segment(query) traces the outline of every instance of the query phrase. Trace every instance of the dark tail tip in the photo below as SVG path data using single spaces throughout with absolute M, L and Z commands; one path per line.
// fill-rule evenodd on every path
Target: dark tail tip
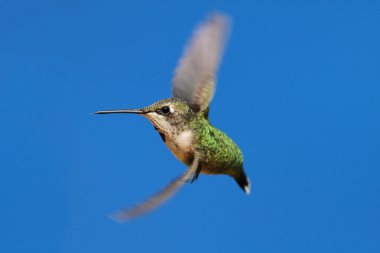
M 242 173 L 237 177 L 235 179 L 240 188 L 247 194 L 250 194 L 251 190 L 250 182 L 248 177 L 246 175 L 244 171 L 242 171 Z

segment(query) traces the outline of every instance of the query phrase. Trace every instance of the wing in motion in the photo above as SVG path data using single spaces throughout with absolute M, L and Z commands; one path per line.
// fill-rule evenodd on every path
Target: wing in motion
M 181 175 L 168 184 L 167 186 L 146 200 L 141 203 L 134 206 L 128 209 L 118 211 L 110 215 L 112 219 L 118 222 L 123 222 L 132 219 L 147 213 L 153 210 L 162 204 L 169 199 L 189 181 L 193 176 L 197 169 L 199 165 L 199 160 L 197 156 L 196 156 L 191 166 Z
M 229 18 L 219 13 L 213 13 L 205 23 L 201 24 L 194 34 L 177 66 L 173 80 L 172 92 L 174 97 L 179 98 L 189 103 L 194 112 L 203 111 L 207 113 L 209 106 L 214 94 L 216 79 L 216 73 L 223 53 L 229 26 Z

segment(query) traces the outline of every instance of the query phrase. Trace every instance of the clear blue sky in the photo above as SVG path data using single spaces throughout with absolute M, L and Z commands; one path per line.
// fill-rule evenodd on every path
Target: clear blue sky
M 264 0 L 250 1 L 83 1 L 46 1 L 0 0 L 0 201 L 0 252 L 166 252 L 380 252 L 380 1 L 285 1 Z M 185 167 L 173 157 L 147 120 L 134 115 L 92 115 L 99 109 L 139 107 L 170 96 L 170 84 L 173 70 L 194 27 L 212 10 L 222 10 L 233 17 L 233 28 L 220 71 L 218 87 L 210 114 L 212 123 L 230 135 L 241 147 L 245 156 L 245 167 L 253 183 L 253 193 L 248 197 L 227 177 L 202 175 L 196 183 L 187 186 L 173 199 L 154 213 L 123 225 L 118 224 L 107 218 L 106 214 L 144 199 L 183 171 Z

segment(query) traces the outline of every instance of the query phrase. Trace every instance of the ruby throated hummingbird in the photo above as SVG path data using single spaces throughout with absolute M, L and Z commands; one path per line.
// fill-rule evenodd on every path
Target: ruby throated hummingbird
M 243 157 L 239 148 L 227 135 L 210 124 L 208 115 L 210 103 L 214 94 L 217 68 L 220 62 L 227 36 L 229 21 L 225 15 L 218 13 L 214 13 L 203 23 L 196 30 L 175 71 L 172 88 L 173 97 L 161 100 L 149 106 L 139 109 L 129 109 L 102 111 L 95 112 L 98 114 L 125 113 L 138 114 L 148 118 L 160 135 L 162 139 L 177 159 L 189 166 L 188 170 L 170 183 L 162 190 L 140 204 L 128 209 L 119 211 L 111 216 L 120 222 L 130 219 L 152 210 L 168 199 L 186 183 L 195 181 L 200 173 L 209 174 L 224 174 L 233 178 L 246 194 L 250 194 L 250 182 L 243 169 Z

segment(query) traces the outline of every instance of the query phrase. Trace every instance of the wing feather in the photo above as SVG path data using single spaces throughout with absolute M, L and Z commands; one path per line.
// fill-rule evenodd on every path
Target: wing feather
M 154 210 L 169 199 L 185 185 L 193 176 L 197 169 L 199 165 L 199 160 L 196 156 L 191 166 L 181 175 L 172 181 L 165 187 L 163 189 L 141 203 L 127 209 L 118 211 L 110 215 L 110 218 L 118 222 L 124 222 L 131 219 L 142 215 Z
M 173 79 L 173 96 L 188 102 L 192 109 L 196 112 L 207 110 L 214 94 L 216 82 L 216 75 L 222 56 L 224 49 L 229 26 L 229 17 L 220 13 L 214 13 L 202 24 L 198 27 L 183 54 L 175 71 L 175 75 Z

